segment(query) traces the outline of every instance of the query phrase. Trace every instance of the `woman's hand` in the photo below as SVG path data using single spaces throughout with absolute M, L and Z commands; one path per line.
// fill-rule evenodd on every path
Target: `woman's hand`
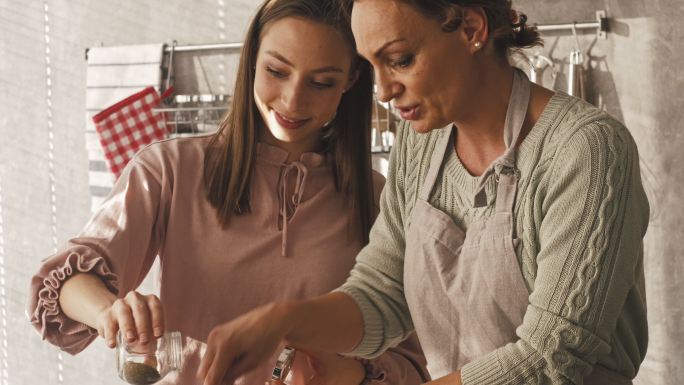
M 94 274 L 86 273 L 77 273 L 64 282 L 60 290 L 59 299 L 59 305 L 64 314 L 71 319 L 83 323 L 96 330 L 110 348 L 116 347 L 116 337 L 118 330 L 122 331 L 124 340 L 128 343 L 137 342 L 144 346 L 153 338 L 161 337 L 164 332 L 164 321 L 162 305 L 158 297 L 154 295 L 144 295 L 131 291 L 123 298 L 119 298 L 106 287 L 101 278 Z
M 302 354 L 307 360 L 311 374 L 302 382 L 293 381 L 291 385 L 360 385 L 365 376 L 365 369 L 362 363 L 357 359 L 346 357 L 333 353 L 313 353 L 298 351 L 298 354 Z M 293 379 L 297 379 L 296 372 L 293 375 Z
M 203 380 L 204 385 L 232 385 L 236 379 L 270 358 L 283 340 L 288 331 L 286 323 L 286 310 L 282 304 L 269 304 L 253 310 L 229 322 L 217 326 L 210 332 L 207 342 L 207 350 L 198 370 L 198 379 Z
M 360 310 L 352 298 L 345 294 L 335 292 L 304 301 L 296 301 L 268 304 L 215 328 L 209 335 L 207 342 L 207 350 L 198 371 L 198 378 L 204 381 L 204 385 L 233 384 L 237 378 L 271 358 L 282 341 L 286 339 L 292 346 L 319 351 L 347 351 L 357 345 L 363 334 L 363 319 Z
M 314 353 L 297 350 L 295 360 L 292 370 L 285 383 L 278 380 L 269 381 L 267 385 L 359 385 L 363 380 L 365 376 L 365 370 L 363 364 L 358 360 L 341 356 L 337 354 L 318 352 Z
M 164 324 L 163 309 L 159 298 L 154 295 L 143 295 L 132 290 L 123 298 L 116 299 L 111 305 L 105 307 L 96 314 L 96 328 L 99 335 L 105 339 L 107 345 L 111 348 L 116 346 L 116 333 L 121 330 L 123 339 L 127 344 L 137 343 L 145 345 L 155 338 L 161 337 L 164 332 Z

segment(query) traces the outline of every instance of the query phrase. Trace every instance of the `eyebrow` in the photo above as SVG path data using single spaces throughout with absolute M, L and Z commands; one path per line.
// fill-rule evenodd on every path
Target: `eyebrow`
M 392 40 L 386 43 L 375 52 L 374 55 L 376 57 L 380 57 L 383 51 L 393 44 L 407 40 L 404 38 L 398 38 L 394 40 Z
M 341 73 L 345 72 L 339 67 L 335 66 L 329 66 L 321 68 L 311 71 L 315 73 L 319 73 L 336 72 Z M 270 55 L 286 64 L 290 66 L 294 66 L 290 61 L 276 51 L 269 50 L 264 52 Z

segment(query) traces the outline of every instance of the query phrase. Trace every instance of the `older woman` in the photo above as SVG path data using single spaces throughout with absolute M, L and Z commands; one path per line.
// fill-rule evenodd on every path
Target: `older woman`
M 388 179 L 381 200 L 381 213 L 347 283 L 333 293 L 308 301 L 271 304 L 214 330 L 200 373 L 213 385 L 226 372 L 233 374 L 267 356 L 282 338 L 299 347 L 327 350 L 374 358 L 416 330 L 436 384 L 630 384 L 646 352 L 647 332 L 641 243 L 647 227 L 649 207 L 641 184 L 637 148 L 627 129 L 609 115 L 578 99 L 531 84 L 524 74 L 510 66 L 507 57 L 512 49 L 538 44 L 539 38 L 507 0 L 347 0 L 358 50 L 373 66 L 381 100 L 392 101 L 413 130 L 404 125 L 393 148 Z

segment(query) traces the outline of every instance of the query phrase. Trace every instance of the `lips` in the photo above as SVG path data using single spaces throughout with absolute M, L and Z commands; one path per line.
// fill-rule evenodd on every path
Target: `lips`
M 300 127 L 307 123 L 311 119 L 296 119 L 285 116 L 274 110 L 271 110 L 271 114 L 278 124 L 283 128 L 292 130 Z
M 419 119 L 420 115 L 420 108 L 419 104 L 414 106 L 406 107 L 402 107 L 396 106 L 397 109 L 402 119 L 409 121 Z

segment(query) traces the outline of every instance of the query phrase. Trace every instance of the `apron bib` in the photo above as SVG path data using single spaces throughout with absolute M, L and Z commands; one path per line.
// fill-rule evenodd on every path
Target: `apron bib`
M 530 82 L 521 71 L 515 69 L 512 93 L 508 107 L 504 130 L 504 138 L 507 148 L 503 155 L 494 161 L 480 178 L 474 201 L 474 207 L 487 206 L 485 184 L 490 176 L 494 175 L 498 183 L 494 214 L 490 217 L 473 223 L 466 233 L 459 228 L 448 215 L 430 204 L 429 199 L 446 154 L 452 150 L 453 127 L 447 130 L 436 145 L 425 181 L 411 215 L 411 223 L 406 235 L 404 278 L 405 294 L 415 328 L 428 363 L 428 369 L 433 380 L 452 373 L 473 360 L 518 339 L 514 331 L 522 322 L 528 303 L 529 292 L 522 275 L 515 250 L 518 241 L 514 236 L 514 208 L 519 172 L 516 168 L 515 147 L 521 132 L 530 97 Z M 617 373 L 596 365 L 593 372 L 584 380 L 586 385 L 630 385 L 632 381 Z

